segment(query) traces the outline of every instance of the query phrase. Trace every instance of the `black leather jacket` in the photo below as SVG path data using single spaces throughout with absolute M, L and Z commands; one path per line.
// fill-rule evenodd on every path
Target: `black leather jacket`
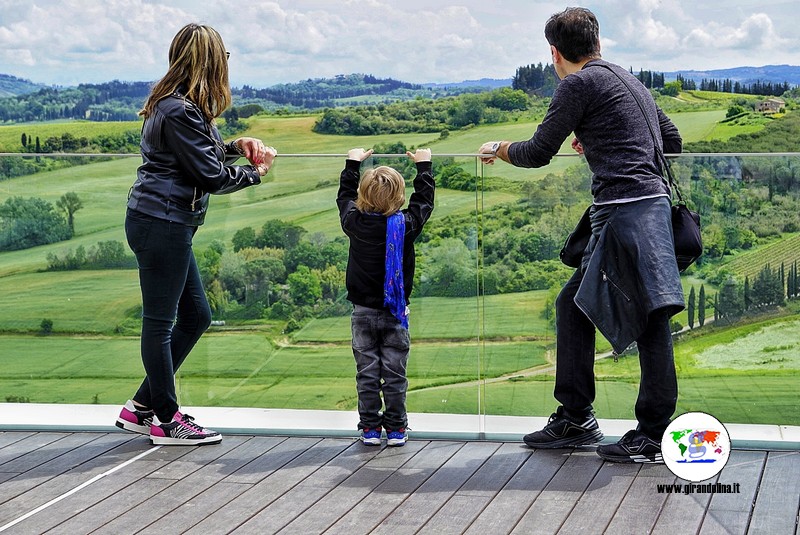
M 240 156 L 233 144 L 224 144 L 217 128 L 206 121 L 199 108 L 177 92 L 157 102 L 152 114 L 145 119 L 142 129 L 141 151 L 143 163 L 138 169 L 137 178 L 129 193 L 128 208 L 162 219 L 191 226 L 202 226 L 208 206 L 209 194 L 221 194 L 230 193 L 261 182 L 258 172 L 252 165 L 236 166 L 232 165 Z

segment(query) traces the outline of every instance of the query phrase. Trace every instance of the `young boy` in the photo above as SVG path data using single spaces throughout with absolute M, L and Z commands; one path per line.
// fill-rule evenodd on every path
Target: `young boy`
M 407 417 L 405 403 L 407 387 L 406 368 L 410 344 L 408 329 L 408 299 L 412 288 L 415 265 L 414 242 L 434 208 L 434 185 L 430 149 L 420 149 L 406 154 L 416 163 L 417 173 L 408 209 L 400 210 L 405 202 L 405 186 L 403 178 L 395 169 L 383 166 L 367 170 L 360 178 L 360 164 L 374 152 L 358 148 L 349 150 L 345 168 L 342 172 L 337 200 L 343 230 L 350 240 L 349 255 L 346 276 L 347 297 L 354 307 L 351 319 L 353 353 L 356 361 L 359 420 L 362 442 L 367 445 L 380 445 L 382 430 L 385 426 L 388 446 L 403 446 L 407 440 Z M 386 410 L 382 413 L 381 393 Z

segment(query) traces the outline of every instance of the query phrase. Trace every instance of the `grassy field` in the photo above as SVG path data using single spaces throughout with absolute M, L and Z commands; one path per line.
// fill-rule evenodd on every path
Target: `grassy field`
M 104 135 L 113 135 L 128 131 L 140 132 L 141 128 L 141 121 L 111 122 L 71 121 L 55 122 L 29 123 L 17 125 L 6 125 L 0 126 L 0 152 L 18 152 L 22 149 L 21 140 L 23 132 L 30 141 L 29 144 L 35 144 L 35 140 L 38 136 L 41 144 L 50 137 L 59 137 L 66 132 L 77 138 L 92 138 Z
M 137 337 L 139 294 L 136 270 L 42 273 L 48 253 L 61 254 L 80 245 L 88 248 L 102 240 L 124 241 L 123 222 L 126 196 L 140 158 L 130 157 L 0 182 L 0 202 L 13 195 L 41 197 L 54 203 L 66 191 L 76 191 L 85 205 L 76 215 L 76 236 L 72 241 L 21 251 L 0 253 L 0 382 L 0 400 L 26 399 L 33 402 L 92 403 L 123 403 L 143 378 Z M 489 414 L 546 415 L 554 410 L 552 358 L 553 328 L 542 317 L 547 291 L 471 298 L 413 298 L 411 319 L 412 351 L 408 372 L 410 384 L 408 407 L 411 412 L 476 413 L 479 404 Z M 271 322 L 213 330 L 201 341 L 179 376 L 180 399 L 184 404 L 353 410 L 356 404 L 349 317 L 314 319 L 290 338 L 278 335 L 282 326 Z M 401 141 L 410 146 L 430 146 L 436 154 L 473 154 L 486 139 L 529 139 L 537 124 L 523 121 L 453 132 L 443 141 L 435 133 L 367 137 L 318 135 L 309 131 L 317 116 L 307 116 L 250 118 L 248 134 L 262 137 L 282 154 L 333 154 L 337 156 L 278 158 L 266 184 L 232 195 L 213 198 L 210 213 L 195 242 L 200 249 L 216 239 L 229 243 L 234 232 L 245 226 L 259 227 L 268 219 L 281 218 L 332 238 L 341 234 L 333 200 L 344 153 L 351 147 Z M 729 422 L 800 424 L 800 408 L 795 395 L 798 364 L 797 315 L 764 325 L 707 330 L 705 336 L 686 336 L 675 345 L 681 384 L 679 411 L 703 410 Z M 624 357 L 616 364 L 607 359 L 597 363 L 599 418 L 632 418 L 639 371 L 636 357 Z M 439 189 L 434 219 L 514 200 L 516 195 L 505 192 L 461 192 Z M 51 123 L 44 125 L 0 126 L 0 148 L 18 144 L 22 132 L 34 137 L 69 131 L 78 137 L 86 127 L 138 129 L 138 123 Z M 540 170 L 518 169 L 503 163 L 481 169 L 472 158 L 463 158 L 463 167 L 517 181 L 535 180 L 578 163 L 567 141 L 552 165 Z M 722 109 L 672 115 L 686 142 L 727 136 L 717 123 L 726 113 Z M 735 257 L 730 264 L 737 274 L 760 270 L 758 258 L 800 246 L 800 236 Z M 32 336 L 44 318 L 53 320 L 55 336 Z M 686 277 L 683 284 L 698 286 L 702 281 Z M 598 336 L 598 351 L 607 351 L 607 343 Z M 475 382 L 480 378 L 499 378 L 481 385 Z M 675 318 L 686 325 L 686 312 Z

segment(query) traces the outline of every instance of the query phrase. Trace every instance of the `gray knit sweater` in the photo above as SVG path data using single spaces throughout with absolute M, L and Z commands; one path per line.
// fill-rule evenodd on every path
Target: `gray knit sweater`
M 625 84 L 605 68 L 592 66 L 600 63 L 610 66 L 634 88 L 643 104 L 665 153 L 680 153 L 682 146 L 682 139 L 676 127 L 655 103 L 648 90 L 625 69 L 602 60 L 591 60 L 579 71 L 565 77 L 557 87 L 546 116 L 530 140 L 512 143 L 508 149 L 509 161 L 517 167 L 541 167 L 547 165 L 573 131 L 582 145 L 587 162 L 593 174 L 591 190 L 595 204 L 618 202 L 670 193 L 664 180 L 654 147 L 653 137 L 638 104 Z

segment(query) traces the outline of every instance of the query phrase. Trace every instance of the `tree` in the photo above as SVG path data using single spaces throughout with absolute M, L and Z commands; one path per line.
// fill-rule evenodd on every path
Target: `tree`
M 663 88 L 660 91 L 661 94 L 666 96 L 677 97 L 683 88 L 681 80 L 675 80 L 677 81 L 665 83 Z
M 308 241 L 303 240 L 293 247 L 287 250 L 284 258 L 284 262 L 287 272 L 291 273 L 296 270 L 298 266 L 303 265 L 313 269 L 323 269 L 327 264 L 327 260 L 323 254 L 322 248 L 314 245 Z
M 0 207 L 0 251 L 20 250 L 42 245 L 70 239 L 73 235 L 66 220 L 56 211 L 51 203 L 38 198 L 10 197 Z
M 743 295 L 744 301 L 744 309 L 745 311 L 749 310 L 752 306 L 752 301 L 750 285 L 749 278 L 747 275 L 744 282 L 744 291 Z
M 704 286 L 705 285 L 701 285 L 698 297 L 698 323 L 700 327 L 703 327 L 705 320 L 706 300 L 706 296 Z
M 300 265 L 296 272 L 290 274 L 287 279 L 289 287 L 289 294 L 293 302 L 298 306 L 313 305 L 322 297 L 322 287 L 318 274 L 313 271 L 306 266 Z
M 464 95 L 461 99 L 455 100 L 450 110 L 450 122 L 454 127 L 459 128 L 469 125 L 478 125 L 483 118 L 485 109 L 481 97 L 477 95 Z
M 744 303 L 739 291 L 739 287 L 734 278 L 730 277 L 723 284 L 718 294 L 718 306 L 720 316 L 727 317 L 731 316 L 736 317 L 740 316 L 744 309 Z
M 693 329 L 695 320 L 695 292 L 694 287 L 692 287 L 689 294 L 687 306 L 688 322 L 690 329 Z
M 83 207 L 83 205 L 77 194 L 73 192 L 68 192 L 61 196 L 60 199 L 56 202 L 56 206 L 67 213 L 67 221 L 72 235 L 74 235 L 74 214 Z
M 257 242 L 256 233 L 253 228 L 248 226 L 238 230 L 234 234 L 232 238 L 232 243 L 234 252 L 237 252 L 243 249 L 248 248 L 255 247 Z
M 298 244 L 302 235 L 306 232 L 303 227 L 276 219 L 265 221 L 257 241 L 256 246 L 286 249 L 292 248 Z
M 487 96 L 487 102 L 489 106 L 505 111 L 524 110 L 528 108 L 530 100 L 524 91 L 511 89 L 513 88 L 506 87 L 490 92 Z
M 420 295 L 429 296 L 454 297 L 464 297 L 477 295 L 477 282 L 474 257 L 463 242 L 456 238 L 448 238 L 441 241 L 439 246 L 428 251 L 425 256 L 426 260 L 424 272 L 428 276 L 420 283 Z
M 53 328 L 53 320 L 45 318 L 41 321 L 40 326 L 40 333 L 44 335 L 48 335 L 52 334 Z

